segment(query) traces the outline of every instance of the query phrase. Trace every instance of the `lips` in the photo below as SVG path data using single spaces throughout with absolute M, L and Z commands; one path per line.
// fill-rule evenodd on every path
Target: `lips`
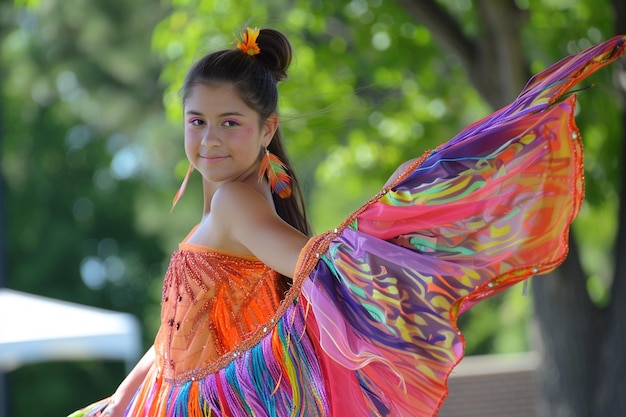
M 215 163 L 220 162 L 228 158 L 227 156 L 215 155 L 199 155 L 199 158 L 206 162 L 211 163 Z

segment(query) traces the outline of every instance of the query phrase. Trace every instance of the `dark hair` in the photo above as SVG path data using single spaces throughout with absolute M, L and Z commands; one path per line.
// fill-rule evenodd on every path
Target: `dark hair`
M 277 83 L 286 78 L 292 55 L 292 48 L 287 38 L 281 32 L 271 29 L 261 29 L 256 41 L 261 53 L 251 56 L 236 48 L 214 52 L 202 57 L 188 72 L 182 88 L 182 98 L 184 104 L 193 87 L 199 84 L 227 84 L 233 86 L 243 101 L 258 113 L 261 125 L 272 114 L 277 111 L 278 97 Z M 279 127 L 267 149 L 282 160 L 291 179 L 292 195 L 284 200 L 273 193 L 273 199 L 278 215 L 289 224 L 310 237 L 311 230 L 306 213 L 302 191 L 283 144 L 281 129 Z

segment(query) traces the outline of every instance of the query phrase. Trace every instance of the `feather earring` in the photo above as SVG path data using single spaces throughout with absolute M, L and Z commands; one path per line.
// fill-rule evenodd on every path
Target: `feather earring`
M 260 182 L 263 178 L 267 178 L 272 191 L 281 198 L 288 198 L 291 194 L 290 178 L 286 171 L 286 166 L 277 156 L 269 152 L 266 147 L 264 157 L 262 157 L 260 167 L 259 180 Z
M 177 192 L 174 197 L 171 209 L 170 208 L 170 213 L 172 212 L 179 199 L 181 198 L 186 188 L 188 181 L 193 170 L 193 165 L 190 163 L 186 174 Z

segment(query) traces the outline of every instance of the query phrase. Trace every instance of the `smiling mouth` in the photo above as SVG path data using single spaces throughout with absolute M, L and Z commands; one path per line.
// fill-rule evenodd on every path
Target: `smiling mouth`
M 227 158 L 227 156 L 216 156 L 218 155 L 212 156 L 205 156 L 199 155 L 200 159 L 201 159 L 208 162 L 218 162 L 223 160 Z

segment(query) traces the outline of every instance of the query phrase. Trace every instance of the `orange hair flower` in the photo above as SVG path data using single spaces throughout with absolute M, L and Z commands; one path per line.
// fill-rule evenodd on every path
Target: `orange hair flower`
M 256 41 L 258 36 L 260 32 L 260 29 L 247 27 L 246 31 L 237 37 L 237 48 L 243 52 L 251 56 L 255 55 L 260 53 L 260 49 Z

